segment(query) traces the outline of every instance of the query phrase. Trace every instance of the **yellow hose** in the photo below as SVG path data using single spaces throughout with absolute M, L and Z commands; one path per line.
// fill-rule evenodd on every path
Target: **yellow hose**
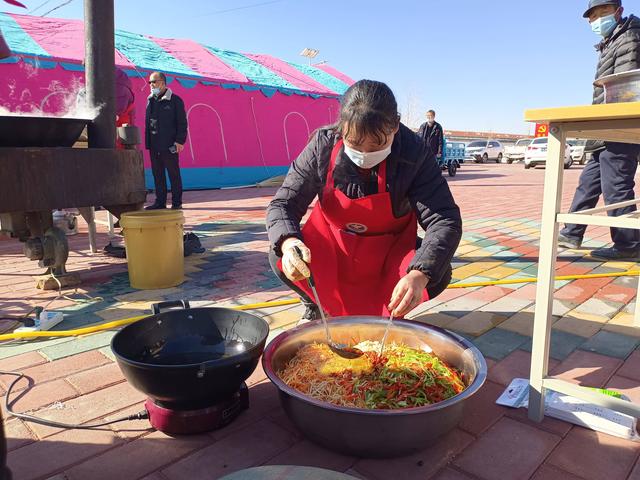
M 44 331 L 22 332 L 0 335 L 0 341 L 11 340 L 36 338 L 41 337 L 61 337 L 78 336 L 112 329 L 127 325 L 150 316 L 148 314 L 129 318 L 78 329 L 63 331 Z M 251 310 L 281 306 L 291 305 L 299 303 L 300 299 L 289 299 L 285 300 L 281 300 L 236 306 L 231 308 L 237 310 Z
M 481 287 L 485 286 L 504 285 L 526 283 L 536 283 L 538 278 L 523 278 L 521 279 L 501 280 L 480 282 L 462 283 L 458 282 L 447 287 L 448 289 L 467 288 Z M 586 279 L 607 278 L 625 276 L 636 276 L 640 275 L 640 270 L 632 271 L 611 273 L 589 274 L 578 275 L 560 276 L 553 277 L 555 281 L 560 281 Z
M 142 315 L 126 319 L 119 320 L 84 328 L 64 331 L 45 331 L 25 332 L 6 334 L 0 335 L 0 341 L 45 337 L 49 338 L 56 337 L 65 337 L 85 335 L 97 332 L 113 329 L 133 323 L 150 315 Z M 469 288 L 500 285 L 505 285 L 537 282 L 537 278 L 520 278 L 522 279 L 501 280 L 481 282 L 462 283 L 458 282 L 447 287 L 450 289 Z M 589 274 L 579 275 L 559 276 L 555 277 L 555 281 L 619 277 L 626 276 L 636 276 L 640 275 L 640 270 L 613 273 Z M 236 306 L 230 308 L 241 311 L 248 310 L 254 310 L 281 306 L 294 305 L 300 303 L 300 299 L 288 299 L 286 300 L 280 300 Z

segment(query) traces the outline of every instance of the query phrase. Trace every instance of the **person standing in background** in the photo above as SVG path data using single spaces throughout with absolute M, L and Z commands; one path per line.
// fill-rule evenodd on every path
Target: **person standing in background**
M 152 205 L 146 207 L 147 210 L 166 209 L 167 195 L 167 190 L 165 170 L 167 171 L 171 183 L 172 209 L 182 209 L 182 182 L 179 164 L 179 154 L 183 151 L 187 136 L 188 124 L 183 100 L 169 89 L 166 85 L 166 76 L 161 72 L 154 72 L 150 75 L 149 82 L 151 93 L 147 101 L 145 124 L 145 145 L 150 153 L 152 170 L 154 179 L 156 199 Z
M 435 121 L 436 114 L 434 110 L 429 110 L 426 115 L 427 119 L 426 123 L 422 124 L 418 132 L 419 136 L 431 150 L 439 161 L 442 157 L 444 145 L 444 135 L 442 126 Z

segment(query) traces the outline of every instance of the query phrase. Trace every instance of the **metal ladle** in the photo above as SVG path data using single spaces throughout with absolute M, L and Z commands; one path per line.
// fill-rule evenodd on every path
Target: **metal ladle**
M 334 353 L 346 359 L 354 359 L 361 356 L 365 353 L 354 347 L 350 347 L 344 344 L 339 344 L 332 341 L 327 321 L 315 286 L 315 282 L 310 271 L 310 275 L 307 279 L 308 284 L 312 291 L 315 299 L 316 304 L 320 312 L 320 315 L 325 328 L 327 344 Z M 301 260 L 304 261 L 301 250 L 296 246 L 294 249 Z
M 383 354 L 384 348 L 389 331 L 391 326 L 393 322 L 393 313 L 390 313 L 390 314 L 384 333 L 381 343 L 379 354 L 380 358 Z

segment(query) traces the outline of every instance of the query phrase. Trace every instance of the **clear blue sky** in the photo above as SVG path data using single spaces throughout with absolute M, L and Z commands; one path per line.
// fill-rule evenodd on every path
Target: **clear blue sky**
M 305 61 L 297 55 L 305 47 L 320 49 L 319 61 L 325 60 L 354 79 L 367 78 L 385 81 L 394 89 L 404 116 L 422 120 L 422 113 L 430 107 L 438 111 L 438 120 L 448 129 L 497 131 L 528 133 L 530 126 L 522 121 L 524 109 L 590 103 L 593 79 L 597 57 L 593 47 L 598 40 L 582 17 L 588 0 L 394 0 L 325 0 L 321 2 L 308 0 L 156 0 L 152 1 L 116 0 L 116 28 L 170 38 L 189 38 L 213 46 L 243 52 L 271 54 L 290 61 Z M 83 18 L 82 0 L 73 0 L 49 15 L 67 18 Z M 640 0 L 625 0 L 626 13 L 640 13 Z M 67 0 L 51 0 L 34 14 L 41 14 Z M 34 9 L 46 0 L 21 0 Z M 20 13 L 20 8 L 6 7 L 8 11 Z

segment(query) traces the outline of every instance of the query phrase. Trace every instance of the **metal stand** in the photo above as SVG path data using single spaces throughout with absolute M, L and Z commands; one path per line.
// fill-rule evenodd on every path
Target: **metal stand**
M 571 214 L 560 214 L 562 196 L 563 160 L 567 136 L 579 138 L 640 144 L 640 103 L 615 104 L 527 111 L 525 117 L 527 121 L 549 122 L 550 130 L 545 177 L 540 243 L 539 264 L 534 324 L 529 403 L 529 418 L 540 423 L 544 416 L 544 396 L 546 388 L 565 394 L 623 413 L 640 418 L 640 405 L 603 395 L 565 381 L 548 377 L 548 370 L 555 269 L 558 244 L 557 240 L 559 223 L 568 223 L 640 229 L 640 212 L 618 217 L 605 217 L 597 214 L 625 206 L 640 203 L 640 199 L 611 205 Z M 640 285 L 637 299 L 634 326 L 640 326 Z

